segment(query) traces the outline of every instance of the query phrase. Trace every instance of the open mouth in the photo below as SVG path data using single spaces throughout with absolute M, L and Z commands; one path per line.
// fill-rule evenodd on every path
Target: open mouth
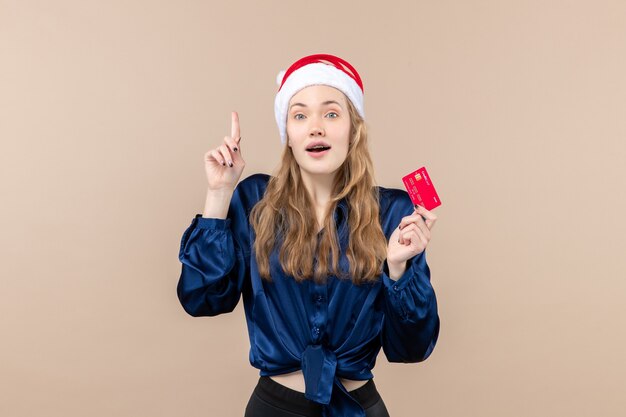
M 331 149 L 330 148 L 329 146 L 323 146 L 319 145 L 321 146 L 316 146 L 307 149 L 307 152 L 318 153 Z

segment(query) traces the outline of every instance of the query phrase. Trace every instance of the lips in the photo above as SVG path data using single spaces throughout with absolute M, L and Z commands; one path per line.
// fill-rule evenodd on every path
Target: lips
M 316 141 L 309 144 L 306 149 L 307 152 L 322 152 L 327 150 L 331 148 L 331 147 L 328 143 L 321 141 Z

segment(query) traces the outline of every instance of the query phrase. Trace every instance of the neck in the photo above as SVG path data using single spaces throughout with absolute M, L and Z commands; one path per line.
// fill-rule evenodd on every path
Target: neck
M 313 202 L 316 207 L 323 207 L 327 206 L 331 198 L 332 189 L 335 173 L 327 174 L 312 174 L 301 171 L 301 175 L 303 183 Z

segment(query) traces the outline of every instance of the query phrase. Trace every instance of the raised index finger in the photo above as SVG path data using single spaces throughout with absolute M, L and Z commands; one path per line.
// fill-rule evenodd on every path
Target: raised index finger
M 240 130 L 238 114 L 235 110 L 231 114 L 231 136 L 234 140 L 238 142 L 240 137 Z

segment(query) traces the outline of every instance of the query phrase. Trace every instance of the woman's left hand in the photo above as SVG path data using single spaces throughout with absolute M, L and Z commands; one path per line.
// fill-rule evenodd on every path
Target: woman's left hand
M 431 230 L 436 222 L 437 216 L 428 210 L 418 205 L 411 215 L 403 217 L 398 227 L 394 231 L 389 239 L 387 253 L 387 261 L 388 265 L 404 265 L 407 260 L 424 251 L 431 238 Z

